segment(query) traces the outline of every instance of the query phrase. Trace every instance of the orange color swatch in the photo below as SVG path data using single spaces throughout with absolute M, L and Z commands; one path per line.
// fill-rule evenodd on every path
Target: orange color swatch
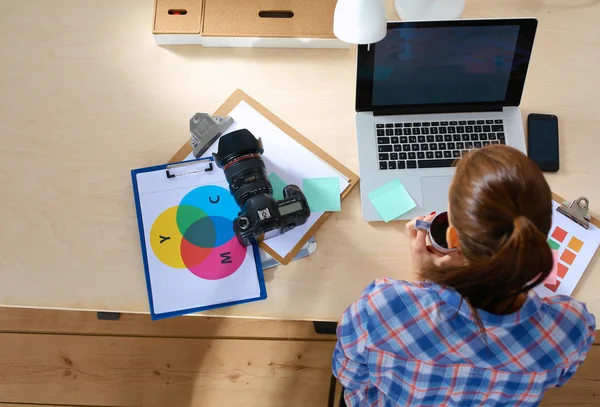
M 561 228 L 560 227 L 556 227 L 551 236 L 557 241 L 562 243 L 566 236 L 567 236 L 567 232 Z
M 572 265 L 576 257 L 575 253 L 569 250 L 564 250 L 562 255 L 560 259 L 564 262 L 570 265 Z
M 560 263 L 558 263 L 557 268 L 557 276 L 561 278 L 564 278 L 568 270 L 568 268 L 564 265 Z
M 572 237 L 569 242 L 568 247 L 573 250 L 573 251 L 578 252 L 580 251 L 584 243 L 582 241 L 575 237 Z

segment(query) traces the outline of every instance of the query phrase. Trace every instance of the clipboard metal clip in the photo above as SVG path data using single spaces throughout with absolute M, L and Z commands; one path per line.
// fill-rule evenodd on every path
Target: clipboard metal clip
M 565 201 L 562 205 L 557 208 L 557 211 L 586 229 L 589 229 L 589 224 L 591 217 L 589 213 L 589 200 L 585 197 L 581 197 L 571 202 Z
M 233 124 L 234 120 L 229 116 L 222 117 L 220 116 L 212 116 L 207 113 L 196 113 L 190 120 L 190 130 L 191 136 L 190 143 L 193 149 L 193 157 L 200 158 L 216 140 L 218 138 Z
M 207 172 L 213 171 L 213 159 L 209 157 L 207 158 L 192 160 L 188 161 L 169 165 L 166 168 L 166 176 L 168 179 L 172 179 L 176 177 L 192 174 L 202 173 Z

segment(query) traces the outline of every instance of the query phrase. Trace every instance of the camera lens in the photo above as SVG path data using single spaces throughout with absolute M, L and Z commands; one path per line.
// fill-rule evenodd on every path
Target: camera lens
M 267 194 L 272 195 L 272 187 L 270 182 L 267 177 L 265 166 L 261 156 L 264 151 L 261 139 L 256 139 L 252 133 L 246 129 L 241 129 L 222 136 L 219 141 L 218 151 L 212 155 L 218 167 L 223 169 L 232 194 L 237 203 L 241 207 L 251 197 L 257 194 Z

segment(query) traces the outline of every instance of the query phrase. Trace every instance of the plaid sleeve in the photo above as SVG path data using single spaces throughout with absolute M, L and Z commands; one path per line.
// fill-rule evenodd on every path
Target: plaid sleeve
M 576 317 L 585 322 L 585 328 L 582 329 L 585 339 L 583 343 L 573 352 L 569 359 L 570 363 L 569 368 L 565 370 L 559 379 L 558 387 L 562 387 L 574 374 L 585 359 L 594 342 L 596 330 L 595 318 L 593 314 L 589 313 L 585 304 L 577 302 L 573 302 Z
M 369 294 L 375 289 L 376 282 L 372 282 L 365 290 L 359 300 L 354 303 L 344 312 L 338 325 L 337 332 L 338 340 L 335 347 L 333 356 L 332 365 L 333 372 L 345 389 L 350 391 L 359 389 L 361 385 L 369 380 L 367 363 L 366 346 L 368 335 L 367 324 L 369 320 L 370 311 L 368 301 Z

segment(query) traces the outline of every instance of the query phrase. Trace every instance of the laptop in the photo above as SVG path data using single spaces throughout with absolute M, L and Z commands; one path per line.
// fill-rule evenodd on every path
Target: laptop
M 537 26 L 537 19 L 520 19 L 458 20 L 418 22 L 388 22 L 386 37 L 378 43 L 359 46 L 357 64 L 356 116 L 363 219 L 370 221 L 382 220 L 367 196 L 370 192 L 395 179 L 399 179 L 418 206 L 397 219 L 409 219 L 447 208 L 449 187 L 454 170 L 453 165 L 468 151 L 496 144 L 505 144 L 527 152 L 521 113 L 519 107 Z

